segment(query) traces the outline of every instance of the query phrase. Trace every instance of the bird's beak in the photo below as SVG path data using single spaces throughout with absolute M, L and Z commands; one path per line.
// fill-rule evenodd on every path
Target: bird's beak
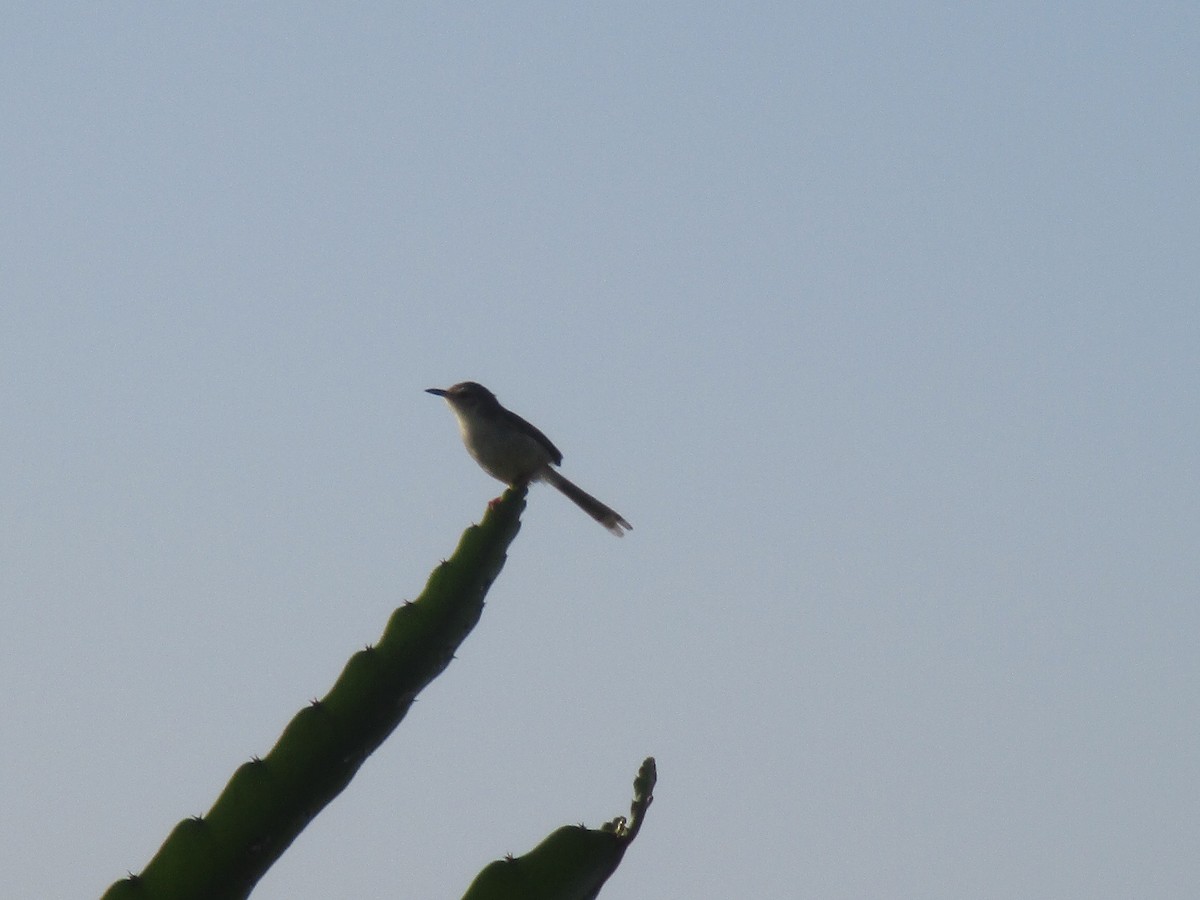
M 438 388 L 431 388 L 426 390 L 426 392 L 437 396 L 446 396 L 447 392 L 446 390 Z

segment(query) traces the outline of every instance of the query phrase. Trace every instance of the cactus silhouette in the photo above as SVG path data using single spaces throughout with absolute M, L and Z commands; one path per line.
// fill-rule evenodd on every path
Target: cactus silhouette
M 490 863 L 480 873 L 461 900 L 592 900 L 622 859 L 625 851 L 640 829 L 645 813 L 653 799 L 652 793 L 657 777 L 655 760 L 651 757 L 644 761 L 634 782 L 634 797 L 629 818 L 619 817 L 597 829 L 589 829 L 579 825 L 560 827 L 527 854 Z
M 267 756 L 250 760 L 238 768 L 207 814 L 186 819 L 176 826 L 142 872 L 117 881 L 103 894 L 103 900 L 229 900 L 244 898 L 305 827 L 349 783 L 364 761 L 396 729 L 420 691 L 448 666 L 456 650 L 481 618 L 485 595 L 505 563 L 507 549 L 519 530 L 526 489 L 518 486 L 490 505 L 481 523 L 466 529 L 453 555 L 434 570 L 419 598 L 394 610 L 378 643 L 353 654 L 329 693 L 297 712 Z M 602 854 L 579 854 L 577 842 L 564 844 L 594 877 L 600 859 L 611 860 L 610 874 L 636 830 L 613 822 L 609 831 L 586 832 L 604 841 Z M 596 896 L 583 894 L 492 894 L 467 895 L 480 898 L 515 896 L 546 898 Z M 528 855 L 544 862 L 555 857 L 543 850 L 563 828 Z M 641 822 L 635 797 L 635 822 Z

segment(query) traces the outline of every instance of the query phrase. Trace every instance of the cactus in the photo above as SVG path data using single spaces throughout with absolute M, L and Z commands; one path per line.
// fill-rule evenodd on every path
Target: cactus
M 447 667 L 456 649 L 480 620 L 487 590 L 504 565 L 507 548 L 518 532 L 527 489 L 512 488 L 490 506 L 481 523 L 466 529 L 453 555 L 434 570 L 419 598 L 395 609 L 378 643 L 354 654 L 327 695 L 297 712 L 267 756 L 240 765 L 208 813 L 180 821 L 145 868 L 111 885 L 101 900 L 233 900 L 247 897 L 267 870 L 317 814 L 346 787 L 364 761 L 395 729 L 420 691 Z M 467 893 L 468 900 L 500 900 L 511 896 L 534 900 L 571 900 L 594 897 L 636 834 L 651 797 L 655 776 L 653 759 L 647 759 L 636 781 L 631 827 L 622 816 L 597 831 L 577 826 L 560 828 L 526 856 L 487 866 Z
M 640 829 L 646 811 L 653 799 L 652 793 L 657 778 L 655 760 L 651 757 L 644 761 L 634 782 L 634 798 L 629 819 L 620 816 L 598 829 L 588 829 L 582 826 L 564 826 L 554 831 L 535 848 L 524 856 L 496 861 L 484 867 L 461 900 L 592 900 L 620 862 L 625 851 Z
M 245 897 L 311 819 L 345 788 L 360 766 L 400 722 L 419 692 L 447 667 L 457 648 L 481 617 L 485 594 L 504 564 L 507 548 L 517 533 L 526 491 L 523 487 L 510 490 L 491 506 L 480 524 L 467 529 L 452 557 L 435 568 L 419 598 L 396 609 L 378 643 L 354 654 L 328 694 L 297 713 L 268 755 L 240 765 L 206 816 L 186 819 L 178 824 L 143 871 L 113 884 L 102 899 L 167 898 L 174 900 L 221 900 Z

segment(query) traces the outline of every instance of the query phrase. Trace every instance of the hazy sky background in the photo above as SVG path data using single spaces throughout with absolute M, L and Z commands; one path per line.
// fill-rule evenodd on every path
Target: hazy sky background
M 477 630 L 395 733 L 262 881 L 254 898 L 457 898 L 488 860 L 527 850 L 561 823 L 597 824 L 625 812 L 642 757 L 658 757 L 658 802 L 603 898 L 1192 898 L 1200 881 L 1200 99 L 1200 13 L 1194 3 L 1009 3 L 978 4 L 14 4 L 0 28 L 0 598 L 0 677 L 5 687 L 0 865 L 10 897 L 85 898 L 147 862 L 178 819 L 206 811 L 240 762 L 268 751 L 295 710 L 328 689 L 353 651 L 372 641 L 499 489 L 463 452 L 450 412 L 422 389 L 475 378 L 544 430 L 565 453 L 564 471 L 635 525 L 619 542 L 547 487 L 533 489 L 521 532 Z

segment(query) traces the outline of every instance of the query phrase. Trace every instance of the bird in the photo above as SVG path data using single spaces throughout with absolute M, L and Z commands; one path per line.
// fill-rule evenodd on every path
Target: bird
M 430 388 L 425 392 L 444 398 L 457 418 L 463 443 L 470 454 L 489 475 L 510 486 L 524 485 L 536 481 L 545 482 L 556 488 L 617 537 L 633 528 L 622 516 L 563 476 L 554 467 L 561 466 L 562 454 L 542 432 L 523 418 L 502 406 L 493 393 L 481 384 L 465 380 L 446 389 Z

